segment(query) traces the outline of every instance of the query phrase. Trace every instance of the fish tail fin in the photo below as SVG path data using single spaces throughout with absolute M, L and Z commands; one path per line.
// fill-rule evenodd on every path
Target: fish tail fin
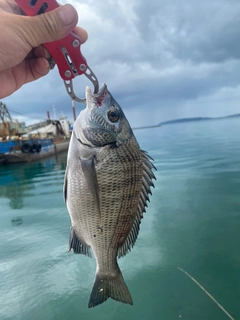
M 98 273 L 97 273 L 90 297 L 88 305 L 89 309 L 90 308 L 94 307 L 102 303 L 108 299 L 109 297 L 117 301 L 128 304 L 133 305 L 133 303 L 131 295 L 126 285 L 120 270 L 118 267 L 119 271 L 116 276 L 102 275 Z

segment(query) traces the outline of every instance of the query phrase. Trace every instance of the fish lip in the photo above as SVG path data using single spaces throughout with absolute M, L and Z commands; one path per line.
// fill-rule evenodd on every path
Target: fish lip
M 97 94 L 92 94 L 93 97 L 99 107 L 102 105 L 102 101 L 103 101 L 108 92 L 107 86 L 104 82 L 102 85 L 102 86 Z
M 107 85 L 104 83 L 103 83 L 101 88 L 100 89 L 98 93 L 92 95 L 96 98 L 97 98 L 101 96 L 105 93 L 106 90 L 107 92 Z
M 87 86 L 86 89 L 86 103 L 87 107 L 88 107 L 93 104 L 98 107 L 101 107 L 104 99 L 108 92 L 107 85 L 104 83 L 103 83 L 101 88 L 100 88 L 99 92 L 95 94 L 91 91 L 90 87 Z

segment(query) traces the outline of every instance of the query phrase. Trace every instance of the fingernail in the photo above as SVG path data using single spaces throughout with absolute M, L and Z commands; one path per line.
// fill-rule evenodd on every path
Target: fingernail
M 75 9 L 72 5 L 68 4 L 65 5 L 60 7 L 59 12 L 60 17 L 64 24 L 67 26 L 73 23 L 73 22 L 76 18 L 77 13 Z
M 47 49 L 43 46 L 42 45 L 44 57 L 45 59 L 49 59 L 51 56 L 51 55 Z
M 45 59 L 44 58 L 45 62 L 44 60 L 46 68 L 46 69 L 50 70 L 51 69 L 50 66 L 49 61 Z

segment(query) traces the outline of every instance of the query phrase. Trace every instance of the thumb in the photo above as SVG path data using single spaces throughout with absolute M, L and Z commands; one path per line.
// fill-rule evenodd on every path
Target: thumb
M 66 36 L 73 30 L 76 25 L 78 21 L 78 16 L 77 12 L 73 6 L 69 4 L 65 5 L 53 10 L 37 16 L 31 17 L 21 17 L 26 20 L 22 25 L 25 40 L 33 47 L 36 47 L 43 43 L 55 41 L 60 39 Z

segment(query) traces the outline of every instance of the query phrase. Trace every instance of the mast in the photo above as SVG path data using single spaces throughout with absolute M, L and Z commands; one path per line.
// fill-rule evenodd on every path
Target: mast
M 5 123 L 7 121 L 12 121 L 11 115 L 10 114 L 8 110 L 6 105 L 4 103 L 0 102 L 0 117 L 2 122 Z
M 9 123 L 12 122 L 12 119 L 10 114 L 8 110 L 6 105 L 4 103 L 0 102 L 0 119 L 2 123 L 0 123 L 0 135 L 4 137 L 10 135 L 10 130 Z
M 76 120 L 76 115 L 75 108 L 74 99 L 72 99 L 72 109 L 73 113 L 74 123 Z

